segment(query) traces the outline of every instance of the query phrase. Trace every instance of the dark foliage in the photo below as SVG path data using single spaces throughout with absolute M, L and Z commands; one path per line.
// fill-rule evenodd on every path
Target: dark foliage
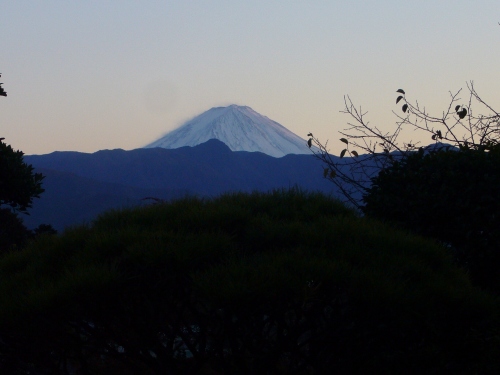
M 3 89 L 2 84 L 4 83 L 0 83 L 0 96 L 5 96 L 6 98 L 7 94 L 6 91 Z M 1 74 L 0 72 L 0 76 L 1 78 Z
M 0 208 L 0 254 L 5 252 L 17 250 L 23 247 L 31 240 L 43 235 L 52 235 L 58 232 L 50 225 L 42 224 L 33 230 L 27 229 L 18 215 L 8 208 Z
M 48 233 L 55 230 L 49 225 L 40 226 L 35 233 L 30 231 L 24 226 L 17 213 L 22 213 L 27 214 L 27 210 L 31 208 L 33 199 L 38 197 L 45 190 L 41 187 L 41 183 L 44 177 L 39 173 L 34 173 L 34 168 L 23 161 L 23 152 L 19 151 L 14 151 L 12 147 L 4 142 L 4 138 L 0 138 L 0 253 L 24 246 L 28 239 L 34 236 L 37 236 L 43 232 Z M 7 95 L 0 83 L 0 96 L 7 96 Z
M 306 194 L 293 190 L 267 194 L 227 195 L 212 200 L 188 199 L 105 214 L 90 226 L 75 227 L 58 236 L 45 236 L 21 251 L 3 255 L 0 259 L 0 346 L 0 373 L 25 374 L 245 374 L 416 373 L 494 373 L 499 370 L 498 307 L 496 299 L 471 287 L 465 274 L 455 267 L 444 249 L 425 240 L 357 216 L 336 201 L 318 194 Z
M 358 209 L 362 209 L 364 196 L 367 192 L 373 178 L 377 176 L 379 171 L 392 166 L 394 162 L 404 160 L 407 155 L 420 149 L 419 142 L 412 141 L 409 137 L 415 137 L 415 134 L 425 135 L 438 146 L 443 143 L 459 148 L 483 149 L 499 143 L 500 121 L 500 114 L 484 101 L 476 91 L 472 81 L 466 85 L 469 92 L 468 102 L 465 106 L 460 96 L 462 89 L 454 94 L 450 93 L 450 102 L 440 115 L 430 114 L 419 102 L 412 103 L 407 99 L 405 91 L 401 89 L 397 90 L 396 104 L 401 105 L 401 112 L 394 112 L 397 118 L 395 126 L 387 130 L 371 124 L 366 118 L 367 112 L 356 107 L 349 96 L 345 96 L 345 109 L 341 111 L 352 117 L 347 128 L 340 132 L 343 149 L 340 153 L 341 161 L 331 155 L 327 147 L 328 142 L 322 142 L 310 133 L 308 142 L 315 156 L 325 164 L 324 177 L 331 181 L 340 191 L 346 201 Z
M 423 150 L 413 153 L 403 160 L 384 170 L 373 180 L 373 184 L 364 198 L 365 204 L 363 211 L 369 216 L 390 221 L 410 230 L 436 239 L 452 247 L 458 263 L 469 270 L 473 281 L 485 288 L 500 292 L 500 275 L 498 271 L 500 264 L 500 205 L 500 146 L 474 149 L 464 146 L 459 149 L 448 149 L 424 154 Z
M 37 173 L 33 173 L 34 168 L 23 161 L 23 152 L 19 151 L 14 151 L 11 146 L 4 143 L 4 138 L 0 138 L 0 206 L 5 205 L 9 206 L 15 211 L 26 213 L 26 210 L 31 207 L 32 200 L 44 191 L 41 187 L 42 175 Z M 5 92 L 0 83 L 0 96 L 8 96 Z
M 24 225 L 18 215 L 14 213 L 8 208 L 0 208 L 0 254 L 13 248 L 14 244 L 16 247 L 21 247 L 25 244 L 31 233 Z
M 366 113 L 355 107 L 348 96 L 345 102 L 345 111 L 354 121 L 342 132 L 340 141 L 346 144 L 340 155 L 352 156 L 345 162 L 340 163 L 329 154 L 326 146 L 310 134 L 311 144 L 316 145 L 320 151 L 314 154 L 326 164 L 324 176 L 338 186 L 347 201 L 367 215 L 386 220 L 401 227 L 436 239 L 453 250 L 454 255 L 459 264 L 470 272 L 473 282 L 492 291 L 500 292 L 500 277 L 495 275 L 500 262 L 500 239 L 496 232 L 498 223 L 500 164 L 499 149 L 500 114 L 484 101 L 475 90 L 473 81 L 467 84 L 469 99 L 465 104 L 459 96 L 461 90 L 454 94 L 450 93 L 450 102 L 440 115 L 432 115 L 418 101 L 413 104 L 408 101 L 404 90 L 398 89 L 396 103 L 402 110 L 393 113 L 397 116 L 396 124 L 388 131 L 383 131 L 369 123 L 365 118 Z M 419 147 L 417 142 L 399 140 L 405 136 L 414 136 L 415 132 L 428 136 L 433 145 Z M 367 153 L 359 156 L 354 147 Z
M 0 206 L 5 205 L 10 206 L 13 210 L 24 213 L 31 207 L 33 198 L 37 198 L 45 190 L 40 186 L 44 176 L 38 173 L 34 173 L 34 168 L 23 161 L 23 151 L 14 151 L 12 147 L 0 140 Z

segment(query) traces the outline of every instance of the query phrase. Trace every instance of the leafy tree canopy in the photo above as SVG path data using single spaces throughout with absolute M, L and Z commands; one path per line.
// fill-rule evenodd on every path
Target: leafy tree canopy
M 33 233 L 26 228 L 17 214 L 22 213 L 27 214 L 27 210 L 32 206 L 32 200 L 38 197 L 44 190 L 41 185 L 44 176 L 39 173 L 34 173 L 34 168 L 23 161 L 23 152 L 19 151 L 14 151 L 12 147 L 4 142 L 4 138 L 0 138 L 0 253 L 24 244 L 28 238 L 44 233 L 55 233 L 54 229 L 50 226 L 44 225 L 40 227 Z M 0 96 L 8 96 L 2 87 L 0 82 Z
M 493 291 L 500 292 L 500 276 L 497 269 L 500 264 L 500 218 L 498 214 L 500 210 L 500 146 L 491 146 L 489 151 L 473 149 L 463 145 L 459 150 L 451 149 L 443 149 L 426 153 L 422 150 L 412 154 L 403 160 L 396 162 L 390 167 L 381 171 L 364 197 L 363 212 L 370 216 L 389 221 L 407 229 L 439 240 L 451 248 L 459 264 L 469 270 L 472 279 L 476 284 Z
M 15 211 L 26 213 L 27 209 L 31 207 L 33 198 L 38 198 L 43 191 L 41 184 L 43 177 L 40 173 L 33 173 L 33 167 L 24 163 L 23 158 L 24 153 L 18 150 L 16 151 L 9 145 L 4 142 L 4 138 L 0 138 L 0 207 L 7 205 Z M 0 96 L 8 96 L 2 87 L 0 82 Z
M 472 287 L 465 273 L 452 264 L 451 258 L 443 248 L 423 239 L 358 216 L 337 201 L 321 195 L 292 191 L 277 191 L 269 194 L 231 194 L 211 200 L 187 199 L 104 214 L 89 226 L 75 227 L 58 236 L 44 237 L 18 252 L 9 253 L 0 258 L 0 368 L 8 374 L 17 369 L 66 374 L 60 367 L 64 363 L 93 374 L 158 374 L 173 373 L 296 374 L 365 373 L 433 373 L 454 372 L 479 373 L 500 371 L 498 304 L 494 298 Z
M 41 185 L 43 179 L 43 175 L 39 173 L 34 173 L 34 168 L 23 161 L 23 151 L 15 151 L 11 146 L 3 142 L 3 137 L 0 141 L 0 205 L 10 206 L 13 210 L 24 213 L 31 207 L 33 198 L 38 198 L 44 190 Z
M 3 89 L 2 84 L 4 83 L 0 83 L 0 96 L 7 96 L 7 94 L 5 90 Z M 1 74 L 0 72 L 0 76 L 1 78 Z
M 497 271 L 500 266 L 499 204 L 500 196 L 500 114 L 480 98 L 472 82 L 467 85 L 469 92 L 469 98 L 465 105 L 459 96 L 460 91 L 455 94 L 450 93 L 451 101 L 441 115 L 432 115 L 417 103 L 413 104 L 407 99 L 405 90 L 398 89 L 396 103 L 402 109 L 395 112 L 398 121 L 390 132 L 383 132 L 366 121 L 364 112 L 354 106 L 347 96 L 345 112 L 354 119 L 349 128 L 341 132 L 344 148 L 340 155 L 340 162 L 329 154 L 325 146 L 310 134 L 310 143 L 318 144 L 320 151 L 315 155 L 325 163 L 325 176 L 340 188 L 349 202 L 367 215 L 388 221 L 401 227 L 436 239 L 450 248 L 459 264 L 468 270 L 475 284 L 500 294 L 500 277 Z M 400 138 L 406 128 L 428 135 L 431 145 L 423 147 L 412 141 L 401 142 Z M 358 155 L 355 149 L 364 151 L 365 155 Z

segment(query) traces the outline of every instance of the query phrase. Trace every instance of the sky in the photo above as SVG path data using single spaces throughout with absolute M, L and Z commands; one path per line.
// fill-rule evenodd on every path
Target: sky
M 462 0 L 377 1 L 297 0 L 198 0 L 94 0 L 78 1 L 56 0 L 18 0 L 0 2 L 0 80 L 9 96 L 0 98 L 0 138 L 26 154 L 42 154 L 58 151 L 94 152 L 98 150 L 119 148 L 127 150 L 143 147 L 211 107 L 233 104 L 245 105 L 281 124 L 306 140 L 309 131 L 324 141 L 328 140 L 333 154 L 342 148 L 338 132 L 346 128 L 350 119 L 343 112 L 345 94 L 364 110 L 371 125 L 390 131 L 395 125 L 396 89 L 403 88 L 409 101 L 417 100 L 437 116 L 449 105 L 450 91 L 456 92 L 472 79 L 483 100 L 500 109 L 500 24 L 500 0 Z

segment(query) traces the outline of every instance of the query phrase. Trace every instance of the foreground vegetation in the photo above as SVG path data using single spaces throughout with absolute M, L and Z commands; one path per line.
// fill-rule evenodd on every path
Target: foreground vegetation
M 500 275 L 498 271 L 500 264 L 500 218 L 498 214 L 500 207 L 500 145 L 496 144 L 487 148 L 473 149 L 463 146 L 458 149 L 446 149 L 424 153 L 423 150 L 408 155 L 404 160 L 395 162 L 391 167 L 381 171 L 364 197 L 365 205 L 362 211 L 371 217 L 388 221 L 400 227 L 437 240 L 447 245 L 453 253 L 457 263 L 467 270 L 473 283 L 500 296 Z
M 4 254 L 0 259 L 0 373 L 16 374 L 165 374 L 182 373 L 221 374 L 426 373 L 497 373 L 500 369 L 498 300 L 473 287 L 465 272 L 455 266 L 448 250 L 429 241 L 358 216 L 338 202 L 322 195 L 291 190 L 262 194 L 232 194 L 209 200 L 191 198 L 139 208 L 105 213 L 91 225 L 72 228 L 57 236 L 43 236 L 23 250 Z

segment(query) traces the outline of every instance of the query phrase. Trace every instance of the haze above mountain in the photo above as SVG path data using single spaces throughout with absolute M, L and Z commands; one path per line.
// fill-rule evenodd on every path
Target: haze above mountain
M 159 147 L 169 149 L 173 149 L 185 146 L 195 146 L 206 142 L 211 139 L 216 139 L 224 143 L 233 151 L 261 152 L 274 157 L 280 157 L 290 154 L 311 154 L 306 141 L 276 122 L 246 106 L 231 105 L 226 107 L 215 107 L 199 115 L 162 137 L 144 147 L 151 148 Z

